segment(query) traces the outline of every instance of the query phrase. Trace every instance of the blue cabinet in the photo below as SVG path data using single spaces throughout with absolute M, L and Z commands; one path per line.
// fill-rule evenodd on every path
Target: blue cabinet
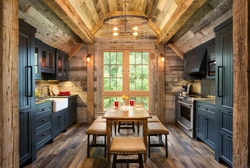
M 35 86 L 34 63 L 34 59 L 33 54 L 34 56 L 35 33 L 36 29 L 23 21 L 19 19 L 19 40 L 18 63 L 18 84 L 19 118 L 19 147 L 20 145 L 19 152 L 19 160 L 21 165 L 28 161 L 33 161 L 36 159 L 35 138 L 35 131 L 34 127 L 35 121 L 34 122 L 35 112 L 35 103 L 34 90 Z
M 232 142 L 233 132 L 233 74 L 233 50 L 232 27 L 232 18 L 215 28 L 216 37 L 215 42 L 216 49 L 215 47 L 216 55 L 216 117 L 217 121 L 216 122 L 216 130 L 218 130 L 216 137 L 216 144 L 215 157 L 217 161 L 223 160 L 231 166 L 232 166 L 232 148 L 233 140 Z
M 195 103 L 196 117 L 196 138 L 201 140 L 205 143 L 213 150 L 215 149 L 215 132 L 216 134 L 215 127 L 215 104 L 211 104 L 204 101 L 198 101 Z
M 38 150 L 50 141 L 53 141 L 52 136 L 52 101 L 44 101 L 46 102 L 38 103 L 36 105 L 36 150 Z

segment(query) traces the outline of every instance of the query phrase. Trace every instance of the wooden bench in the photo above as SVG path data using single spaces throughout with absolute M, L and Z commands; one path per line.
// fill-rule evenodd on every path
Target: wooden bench
M 148 147 L 149 151 L 148 149 L 149 159 L 150 157 L 150 148 L 153 147 L 165 147 L 166 157 L 168 157 L 168 151 L 167 136 L 169 133 L 169 132 L 161 122 L 149 122 L 148 125 Z M 158 136 L 159 138 L 159 143 L 155 144 L 151 144 L 150 139 L 151 136 Z M 165 146 L 162 140 L 162 135 L 165 135 Z
M 104 147 L 104 155 L 106 159 L 106 122 L 93 122 L 91 126 L 87 129 L 86 133 L 88 138 L 87 145 L 87 157 L 89 157 L 89 154 L 91 147 Z M 96 136 L 104 136 L 104 144 L 97 144 L 96 140 Z M 90 135 L 93 135 L 93 138 L 91 144 L 90 143 Z
M 146 148 L 143 139 L 139 137 L 115 137 L 112 139 L 112 143 L 110 149 L 110 153 L 113 154 L 113 163 L 112 167 L 114 168 L 116 167 L 116 163 L 127 163 L 127 168 L 129 163 L 139 163 L 139 167 L 142 168 L 143 168 L 143 164 L 142 155 L 146 153 Z M 117 159 L 117 155 L 138 155 L 138 159 Z

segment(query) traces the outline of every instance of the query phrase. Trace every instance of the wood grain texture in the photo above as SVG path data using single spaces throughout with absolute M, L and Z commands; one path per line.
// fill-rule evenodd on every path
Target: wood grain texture
M 81 49 L 84 44 L 83 43 L 79 43 L 75 48 L 70 51 L 69 55 L 69 59 L 70 59 L 74 56 L 75 56 L 76 53 Z
M 249 32 L 250 24 L 249 26 L 250 5 L 249 1 L 240 0 L 236 1 L 233 1 L 233 46 L 234 52 L 233 50 L 234 60 L 234 93 L 233 124 L 233 167 L 237 167 L 241 168 L 250 167 L 250 124 L 249 126 L 250 116 L 249 111 L 250 107 L 249 80 L 250 82 L 249 73 L 250 65 L 249 40 L 250 36 Z
M 1 50 L 0 57 L 0 96 L 3 98 L 0 102 L 0 136 L 1 134 L 0 143 L 0 167 L 19 167 L 19 129 L 18 96 L 18 44 L 19 40 L 18 19 L 18 1 L 17 0 L 13 1 L 0 1 L 0 26 L 0 52 Z
M 18 0 L 21 1 L 19 4 L 20 5 L 26 2 L 27 3 L 30 5 L 45 17 L 50 21 L 54 23 L 57 27 L 65 33 L 69 35 L 72 39 L 78 43 L 81 43 L 82 41 L 67 25 L 63 20 L 62 20 L 52 11 L 41 1 L 27 0 Z
M 183 61 L 183 53 L 177 46 L 172 43 L 168 43 L 168 45 L 174 52 L 175 50 L 175 52 Z
M 81 17 L 76 10 L 69 1 L 63 0 L 52 0 L 54 1 L 48 0 L 43 0 L 44 3 L 52 10 L 69 26 L 84 42 L 89 43 L 93 43 L 94 41 L 94 37 L 84 22 Z
M 157 63 L 158 65 L 158 84 L 157 88 L 158 94 L 158 105 L 157 103 L 158 108 L 157 115 L 161 122 L 164 123 L 166 122 L 165 115 L 165 84 L 164 86 L 165 78 L 164 80 L 165 76 L 165 58 L 164 45 L 163 44 L 159 45 L 159 46 L 157 58 L 158 57 Z M 161 61 L 161 56 L 164 56 L 164 62 Z
M 160 42 L 164 43 L 168 42 L 173 35 L 178 31 L 193 14 L 204 4 L 206 0 L 201 0 L 197 1 L 193 0 L 184 0 L 178 3 L 181 3 L 179 4 L 162 30 L 161 34 L 159 35 L 158 42 L 159 44 Z
M 37 160 L 32 164 L 26 166 L 26 168 L 40 168 L 49 167 L 78 168 L 109 168 L 112 164 L 112 158 L 110 163 L 103 156 L 103 148 L 92 148 L 90 151 L 90 158 L 87 158 L 87 137 L 85 132 L 89 125 L 78 124 L 70 127 L 67 132 L 63 132 L 55 139 L 54 143 L 48 144 L 41 149 L 37 153 Z M 165 158 L 165 152 L 164 148 L 160 147 L 151 148 L 151 158 L 147 158 L 147 162 L 143 164 L 145 168 L 159 167 L 160 168 L 209 168 L 213 167 L 220 168 L 225 168 L 228 167 L 215 161 L 214 157 L 214 153 L 206 146 L 201 142 L 190 139 L 187 135 L 182 132 L 174 125 L 167 125 L 167 129 L 168 129 L 170 133 L 168 137 L 168 141 L 169 153 L 168 158 Z M 132 130 L 123 129 L 117 136 L 135 136 Z M 103 143 L 103 137 L 97 137 L 97 142 Z M 117 164 L 117 168 L 126 167 L 126 164 Z M 157 142 L 158 138 L 156 137 L 152 137 L 152 142 Z M 130 167 L 138 167 L 138 164 L 129 164 Z M 120 156 L 123 158 L 134 158 L 134 156 Z M 162 140 L 165 141 L 165 135 Z M 142 130 L 142 124 L 140 128 Z
M 94 51 L 94 45 L 90 45 L 89 48 L 88 53 L 90 56 L 90 62 L 87 63 L 87 110 L 88 120 L 88 124 L 92 123 L 94 120 L 95 115 L 94 102 L 94 58 L 95 60 Z

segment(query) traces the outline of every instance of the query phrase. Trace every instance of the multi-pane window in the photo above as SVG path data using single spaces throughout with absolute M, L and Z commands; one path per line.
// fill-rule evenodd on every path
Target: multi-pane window
M 149 87 L 148 84 L 148 63 L 148 53 L 146 52 L 130 52 L 130 56 L 129 62 L 130 68 L 129 72 L 130 76 L 130 89 L 131 91 L 138 90 L 140 91 L 143 90 L 147 91 Z
M 122 58 L 123 60 L 122 53 L 123 52 L 104 52 L 104 90 L 122 91 L 123 81 L 123 75 L 122 71 L 123 67 L 122 62 L 123 64 Z
M 131 99 L 135 100 L 135 102 L 139 102 L 143 103 L 147 110 L 149 107 L 149 57 L 148 52 L 134 51 L 105 51 L 103 54 L 103 107 L 105 111 L 111 104 L 113 104 L 116 99 L 122 104 L 122 95 L 127 95 Z

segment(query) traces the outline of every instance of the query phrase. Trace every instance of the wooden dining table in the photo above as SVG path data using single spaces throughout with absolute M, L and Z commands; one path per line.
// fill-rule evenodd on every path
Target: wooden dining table
M 143 138 L 145 145 L 146 149 L 147 147 L 147 138 L 148 118 L 152 118 L 148 112 L 144 107 L 139 106 L 139 107 L 128 106 L 124 106 L 119 108 L 114 107 L 110 107 L 106 112 L 103 117 L 104 118 L 106 119 L 106 125 L 107 141 L 108 159 L 109 163 L 110 161 L 110 149 L 112 137 L 111 138 L 112 129 L 111 129 L 113 120 L 115 122 L 142 122 L 143 124 Z M 148 153 L 144 154 L 144 162 L 146 162 L 147 154 Z

